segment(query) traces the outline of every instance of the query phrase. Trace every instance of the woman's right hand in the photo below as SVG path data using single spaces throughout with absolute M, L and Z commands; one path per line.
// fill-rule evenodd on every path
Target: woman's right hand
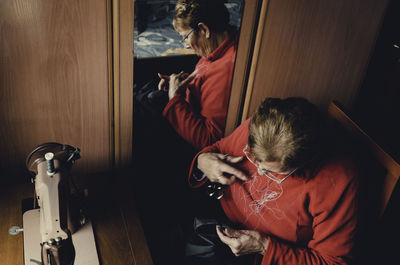
M 168 75 L 163 74 L 159 73 L 158 74 L 158 75 L 160 79 L 158 86 L 158 89 L 161 90 L 168 90 L 168 86 L 170 78 L 170 76 Z
M 244 173 L 231 165 L 241 162 L 244 156 L 233 157 L 235 156 L 224 155 L 219 153 L 203 153 L 198 156 L 197 161 L 197 166 L 207 177 L 211 182 L 215 182 L 219 183 L 223 185 L 230 185 L 234 183 L 237 178 L 243 181 L 247 181 L 248 177 Z

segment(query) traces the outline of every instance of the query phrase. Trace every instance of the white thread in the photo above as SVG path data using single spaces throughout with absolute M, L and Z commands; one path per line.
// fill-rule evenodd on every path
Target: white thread
M 275 218 L 280 219 L 284 218 L 285 214 L 279 207 L 277 201 L 283 194 L 283 189 L 280 183 L 275 182 L 269 179 L 264 176 L 259 175 L 257 171 L 256 171 L 249 180 L 242 184 L 242 189 L 241 196 L 243 201 L 246 201 L 246 197 L 252 200 L 246 209 L 244 209 L 246 214 L 246 218 L 245 222 L 247 222 L 252 215 L 257 215 L 257 227 L 263 220 L 264 222 L 262 211 L 265 210 L 269 211 L 273 214 Z M 266 185 L 265 188 L 256 188 L 257 182 L 263 181 Z M 259 199 L 254 198 L 258 194 L 262 194 Z

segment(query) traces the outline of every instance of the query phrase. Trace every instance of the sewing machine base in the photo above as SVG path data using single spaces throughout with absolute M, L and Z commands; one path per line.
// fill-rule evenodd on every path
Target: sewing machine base
M 24 248 L 24 265 L 41 265 L 41 255 L 40 238 L 39 223 L 40 209 L 27 210 L 23 215 L 23 226 L 24 230 L 23 234 Z M 89 220 L 87 223 L 72 235 L 72 239 L 76 253 L 75 261 L 74 265 L 99 265 L 99 261 L 96 248 L 92 225 Z

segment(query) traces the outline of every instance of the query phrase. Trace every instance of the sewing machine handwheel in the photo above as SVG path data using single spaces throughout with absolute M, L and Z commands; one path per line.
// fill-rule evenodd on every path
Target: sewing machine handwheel
M 66 145 L 54 142 L 47 142 L 49 143 L 44 143 L 36 147 L 27 157 L 26 162 L 26 166 L 28 170 L 36 175 L 37 173 L 37 165 L 45 160 L 45 154 L 50 152 L 54 154 L 54 159 L 58 159 L 61 164 L 72 163 L 76 160 L 80 158 L 79 152 L 80 152 L 79 148 L 75 148 L 69 145 Z

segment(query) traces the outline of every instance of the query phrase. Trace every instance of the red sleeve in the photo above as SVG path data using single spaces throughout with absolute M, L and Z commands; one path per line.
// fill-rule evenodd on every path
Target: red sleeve
M 203 149 L 198 153 L 196 155 L 192 161 L 190 168 L 188 177 L 189 185 L 194 188 L 202 186 L 206 181 L 206 179 L 200 182 L 193 179 L 193 173 L 197 168 L 197 158 L 201 153 L 212 152 L 228 154 L 233 155 L 241 154 L 240 150 L 243 145 L 243 141 L 247 143 L 248 137 L 248 127 L 250 120 L 250 118 L 244 122 L 230 135 L 218 141 L 212 145 L 208 146 Z
M 218 126 L 215 122 L 213 116 L 202 116 L 194 111 L 191 105 L 181 96 L 176 96 L 170 100 L 164 111 L 164 115 L 169 121 L 172 126 L 179 135 L 194 147 L 199 150 L 221 138 L 223 135 L 223 127 Z
M 196 78 L 190 86 L 187 99 L 179 94 L 170 100 L 164 109 L 163 114 L 178 134 L 184 139 L 198 150 L 214 143 L 223 137 L 225 126 L 232 79 L 235 51 L 231 49 L 219 60 L 208 64 L 202 69 L 208 69 L 203 76 Z
M 324 178 L 319 175 L 315 178 L 320 178 L 310 194 L 310 212 L 313 217 L 313 237 L 306 247 L 299 247 L 282 241 L 276 238 L 270 238 L 270 242 L 262 261 L 261 265 L 278 264 L 291 264 L 306 265 L 329 264 L 347 264 L 351 263 L 352 258 L 352 251 L 357 220 L 356 215 L 357 181 L 354 177 L 354 170 L 346 170 L 336 169 L 329 168 L 324 174 L 331 174 L 331 176 Z M 347 174 L 348 178 L 338 178 L 343 180 L 335 181 L 335 174 Z

